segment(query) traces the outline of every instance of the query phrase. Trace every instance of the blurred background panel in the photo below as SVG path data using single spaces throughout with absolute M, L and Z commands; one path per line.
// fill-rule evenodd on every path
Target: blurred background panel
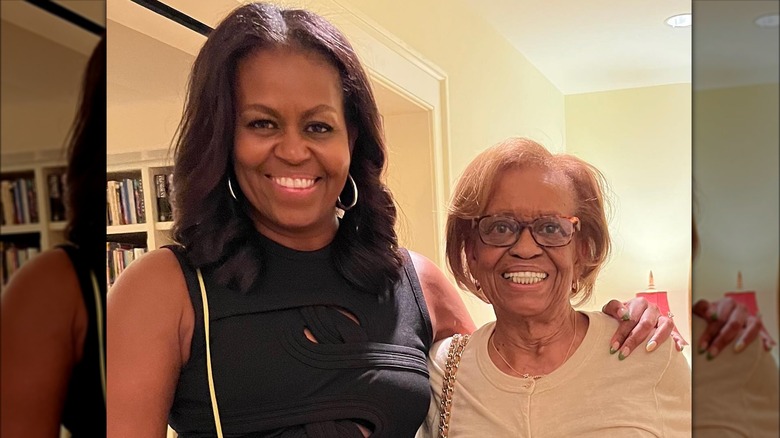
M 778 165 L 779 159 L 778 117 L 779 93 L 778 0 L 762 1 L 694 1 L 693 138 L 694 209 L 700 240 L 700 250 L 693 269 L 693 299 L 718 299 L 727 292 L 738 291 L 737 278 L 740 270 L 743 278 L 741 291 L 754 293 L 756 307 L 771 337 L 778 340 L 778 293 L 780 198 Z M 776 347 L 773 352 L 776 361 L 778 356 Z

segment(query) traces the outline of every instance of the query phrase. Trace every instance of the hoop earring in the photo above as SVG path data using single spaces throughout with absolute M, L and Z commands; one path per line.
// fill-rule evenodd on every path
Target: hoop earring
M 342 202 L 339 195 L 337 198 L 337 208 L 345 212 L 353 208 L 357 204 L 358 198 L 358 190 L 355 182 L 351 174 L 348 174 L 348 179 L 351 183 L 353 187 L 353 198 L 352 202 L 349 206 L 345 206 Z
M 229 176 L 228 178 L 228 184 L 229 192 L 232 198 L 237 201 L 237 198 L 233 189 L 232 186 L 231 178 Z

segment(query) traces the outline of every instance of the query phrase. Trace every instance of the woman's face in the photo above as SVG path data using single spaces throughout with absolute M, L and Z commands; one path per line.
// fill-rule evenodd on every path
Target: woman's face
M 466 252 L 471 273 L 479 282 L 488 300 L 493 304 L 496 315 L 519 316 L 554 315 L 566 306 L 570 307 L 569 300 L 575 275 L 575 265 L 577 257 L 576 232 L 571 242 L 562 247 L 544 247 L 537 244 L 527 226 L 522 231 L 517 242 L 510 247 L 497 247 L 484 244 L 475 230 L 472 239 L 467 243 Z M 542 216 L 573 216 L 576 208 L 570 182 L 562 174 L 538 167 L 527 167 L 507 170 L 499 177 L 484 214 L 489 215 L 499 214 L 515 218 L 519 222 L 529 222 Z
M 253 219 L 261 232 L 278 242 L 297 249 L 317 249 L 331 241 L 336 231 L 335 204 L 347 178 L 350 162 L 350 140 L 344 113 L 340 78 L 337 69 L 317 54 L 286 49 L 268 49 L 250 54 L 238 64 L 236 86 L 237 116 L 235 130 L 234 161 L 235 174 L 242 192 L 253 208 Z

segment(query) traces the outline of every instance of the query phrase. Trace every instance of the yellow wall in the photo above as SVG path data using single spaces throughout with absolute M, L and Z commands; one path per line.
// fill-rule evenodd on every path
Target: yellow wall
M 81 54 L 8 22 L 3 21 L 2 28 L 0 56 L 2 56 L 2 89 L 0 93 L 2 108 L 0 124 L 2 125 L 0 144 L 3 154 L 44 150 L 63 149 L 76 112 L 83 74 L 87 63 L 87 57 Z
M 614 246 L 612 256 L 598 280 L 595 297 L 590 306 L 598 309 L 611 298 L 627 299 L 646 287 L 649 270 L 653 271 L 657 289 L 668 291 L 670 307 L 675 315 L 675 321 L 686 340 L 690 340 L 688 314 L 688 287 L 690 267 L 691 215 L 691 84 L 671 85 L 566 96 L 567 151 L 591 163 L 604 173 L 612 189 L 613 212 L 610 227 Z
M 778 337 L 778 227 L 779 220 L 778 204 L 780 196 L 778 185 L 778 84 L 763 85 L 706 90 L 697 90 L 694 94 L 694 170 L 696 205 L 695 213 L 701 242 L 700 252 L 694 265 L 693 287 L 695 298 L 719 299 L 725 291 L 735 290 L 737 271 L 742 270 L 745 289 L 756 291 L 764 322 L 777 341 Z
M 461 0 L 433 0 L 423 1 L 407 0 L 385 1 L 363 0 L 342 0 L 343 5 L 351 5 L 394 35 L 446 73 L 449 87 L 449 104 L 451 179 L 455 181 L 465 167 L 478 152 L 510 136 L 530 136 L 561 151 L 565 136 L 564 99 L 562 93 L 494 29 Z
M 444 71 L 447 76 L 449 105 L 449 152 L 450 184 L 454 183 L 467 165 L 479 152 L 511 136 L 527 136 L 541 142 L 553 150 L 563 151 L 566 133 L 563 94 L 495 30 L 473 11 L 465 2 L 458 0 L 415 1 L 407 0 L 384 2 L 369 0 L 344 0 L 339 3 L 356 9 Z M 464 300 L 478 326 L 495 318 L 491 307 L 470 295 L 464 295 Z

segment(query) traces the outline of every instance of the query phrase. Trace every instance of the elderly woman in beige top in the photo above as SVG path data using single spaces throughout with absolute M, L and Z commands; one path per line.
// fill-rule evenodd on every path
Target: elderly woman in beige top
M 617 358 L 602 348 L 619 322 L 601 313 L 576 311 L 572 305 L 590 298 L 598 272 L 609 252 L 610 241 L 604 207 L 603 178 L 596 168 L 571 155 L 553 155 L 534 141 L 513 138 L 480 154 L 468 167 L 456 186 L 447 224 L 447 258 L 458 284 L 494 306 L 496 320 L 477 330 L 463 350 L 454 386 L 449 424 L 444 427 L 451 437 L 690 436 L 691 380 L 689 365 L 671 342 L 639 350 L 629 356 Z M 431 381 L 434 395 L 426 426 L 431 435 L 439 434 L 442 382 L 452 341 L 451 337 L 434 345 L 430 354 Z

